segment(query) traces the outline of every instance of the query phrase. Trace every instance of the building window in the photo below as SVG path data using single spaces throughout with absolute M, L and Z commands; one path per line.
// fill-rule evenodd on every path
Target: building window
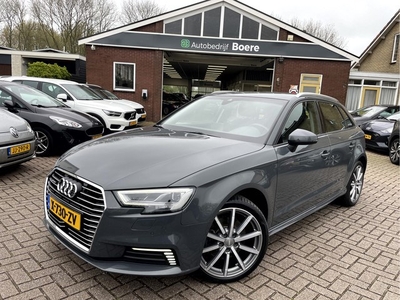
M 114 90 L 131 91 L 135 91 L 135 64 L 133 63 L 114 62 Z
M 212 10 L 206 11 L 204 14 L 204 20 L 203 25 L 204 27 L 203 32 L 203 36 L 215 37 L 219 37 L 220 36 L 220 32 L 221 12 L 221 8 L 219 7 Z
M 201 30 L 202 19 L 202 15 L 201 14 L 198 14 L 191 16 L 184 19 L 184 34 L 187 35 L 200 36 Z
M 234 11 L 227 8 L 225 9 L 224 26 L 223 33 L 223 37 L 228 38 L 239 38 L 241 15 L 238 13 Z
M 400 35 L 400 34 L 396 34 L 394 39 L 394 43 L 392 55 L 391 63 L 396 63 L 397 61 L 397 59 L 399 51 Z
M 300 92 L 308 92 L 315 93 L 319 94 L 321 89 L 322 79 L 322 75 L 318 74 L 301 74 L 300 87 Z

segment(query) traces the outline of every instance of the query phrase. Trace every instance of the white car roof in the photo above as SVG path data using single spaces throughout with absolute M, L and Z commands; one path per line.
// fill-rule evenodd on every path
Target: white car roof
M 0 77 L 0 80 L 8 81 L 21 80 L 33 80 L 41 82 L 46 82 L 58 84 L 80 84 L 74 81 L 61 79 L 47 78 L 36 77 L 26 76 L 11 76 L 3 77 L 4 76 Z

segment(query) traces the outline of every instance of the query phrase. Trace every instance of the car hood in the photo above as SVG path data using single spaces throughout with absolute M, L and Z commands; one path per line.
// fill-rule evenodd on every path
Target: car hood
M 141 188 L 167 187 L 187 176 L 228 160 L 262 149 L 265 145 L 235 140 L 189 133 L 172 131 L 154 127 L 145 127 L 114 134 L 82 144 L 72 149 L 61 157 L 56 165 L 67 171 L 100 185 L 106 190 Z
M 78 104 L 80 108 L 81 107 L 95 108 L 99 109 L 103 109 L 112 111 L 116 111 L 124 113 L 127 112 L 131 112 L 133 111 L 133 107 L 127 104 L 123 103 L 121 103 L 117 100 L 78 100 L 76 104 Z
M 19 131 L 26 131 L 27 129 L 27 122 L 23 119 L 16 115 L 12 113 L 10 113 L 2 109 L 0 109 L 0 120 L 1 118 L 0 127 L 0 133 L 9 132 L 10 132 L 10 127 L 13 127 Z
M 117 100 L 103 100 L 113 104 L 122 104 L 126 105 L 135 109 L 143 109 L 143 106 L 140 104 L 139 103 L 124 99 L 119 99 Z
M 68 107 L 57 107 L 47 108 L 35 107 L 35 112 L 39 114 L 51 116 L 62 117 L 81 124 L 86 124 L 95 126 L 99 126 L 102 125 L 99 120 L 98 120 L 87 114 L 79 111 L 74 110 Z
M 368 122 L 361 125 L 361 129 L 373 132 L 379 132 L 393 127 L 395 122 L 394 121 L 386 120 L 375 120 Z

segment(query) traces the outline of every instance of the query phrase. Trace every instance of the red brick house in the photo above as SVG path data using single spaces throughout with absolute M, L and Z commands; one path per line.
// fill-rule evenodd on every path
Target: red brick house
M 235 0 L 208 0 L 105 32 L 81 39 L 78 44 L 86 44 L 87 81 L 110 89 L 122 98 L 129 99 L 143 104 L 148 114 L 148 120 L 157 121 L 161 116 L 163 88 L 172 86 L 184 88 L 187 95 L 204 94 L 219 90 L 282 92 L 296 92 L 309 91 L 330 95 L 345 103 L 348 79 L 352 62 L 356 62 L 358 57 L 308 34 L 303 31 L 263 13 Z

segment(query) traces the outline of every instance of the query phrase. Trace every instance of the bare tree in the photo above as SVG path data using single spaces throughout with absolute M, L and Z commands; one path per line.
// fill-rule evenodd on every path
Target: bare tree
M 157 5 L 157 3 L 153 0 L 124 0 L 122 4 L 122 22 L 127 23 L 131 23 L 135 22 L 155 16 L 164 13 L 165 9 Z
M 115 13 L 114 7 L 109 0 L 32 0 L 32 14 L 39 24 L 44 33 L 49 45 L 55 45 L 55 49 L 64 49 L 69 52 L 74 53 L 84 53 L 84 46 L 78 46 L 78 39 L 83 37 L 100 31 L 109 29 L 112 25 L 113 21 L 112 17 Z
M 335 46 L 340 48 L 344 48 L 348 42 L 344 38 L 339 35 L 335 28 L 333 24 L 324 24 L 319 21 L 314 21 L 313 19 L 302 21 L 294 17 L 291 21 L 291 25 L 300 29 L 314 36 Z
M 24 0 L 0 0 L 0 21 L 3 26 L 3 30 L 2 34 L 3 42 L 6 46 L 11 48 L 15 47 L 14 34 L 15 28 L 18 24 L 20 17 L 18 14 L 21 7 L 24 7 Z

